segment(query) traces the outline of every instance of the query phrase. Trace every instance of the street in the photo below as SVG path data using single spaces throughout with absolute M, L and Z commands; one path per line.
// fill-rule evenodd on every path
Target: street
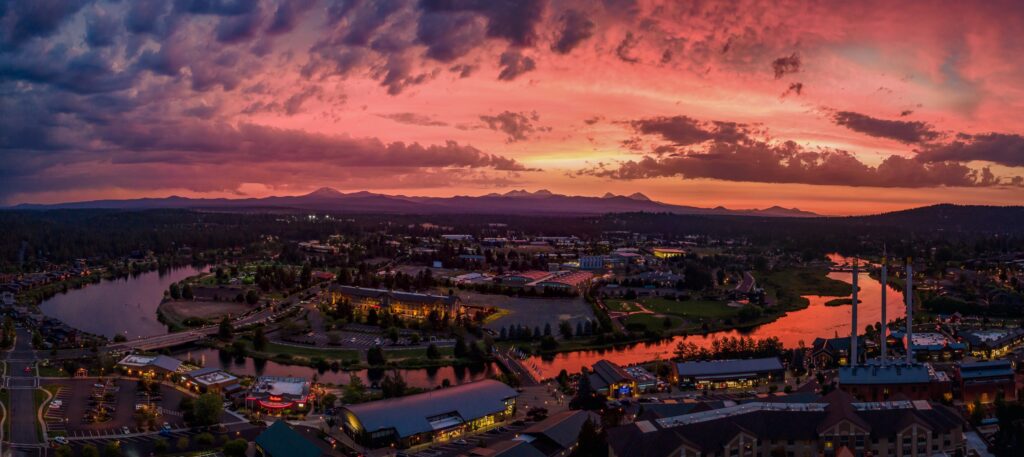
M 6 353 L 8 368 L 6 382 L 10 400 L 8 407 L 10 425 L 10 436 L 5 438 L 9 441 L 13 456 L 34 456 L 45 455 L 45 448 L 44 443 L 39 443 L 36 427 L 38 423 L 34 397 L 38 381 L 35 368 L 35 354 L 31 345 L 31 333 L 26 329 L 19 327 L 16 331 L 16 340 L 14 349 Z M 30 371 L 26 372 L 26 366 Z

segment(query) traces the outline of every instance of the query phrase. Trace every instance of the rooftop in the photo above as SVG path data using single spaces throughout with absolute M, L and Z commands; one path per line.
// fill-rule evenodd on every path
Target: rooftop
M 266 393 L 272 395 L 289 395 L 301 397 L 308 395 L 310 386 L 309 381 L 303 378 L 264 376 L 265 377 L 258 377 L 251 388 L 251 392 L 256 393 Z
M 677 372 L 679 376 L 685 376 L 689 377 L 698 376 L 718 376 L 761 372 L 783 370 L 783 366 L 777 357 L 767 357 L 769 358 L 749 359 L 741 359 L 706 361 L 701 361 L 681 362 L 676 364 Z

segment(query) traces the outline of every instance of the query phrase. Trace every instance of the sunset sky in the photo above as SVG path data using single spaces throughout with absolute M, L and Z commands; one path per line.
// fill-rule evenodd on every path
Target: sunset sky
M 1024 2 L 900 2 L 528 1 L 468 0 L 381 1 L 251 0 L 114 1 L 36 0 L 0 3 L 0 204 L 179 195 L 200 197 L 294 195 L 327 186 L 342 190 L 430 196 L 476 195 L 522 188 L 580 195 L 644 193 L 652 199 L 679 204 L 736 208 L 793 207 L 825 214 L 865 214 L 942 202 L 1003 205 L 1024 203 Z

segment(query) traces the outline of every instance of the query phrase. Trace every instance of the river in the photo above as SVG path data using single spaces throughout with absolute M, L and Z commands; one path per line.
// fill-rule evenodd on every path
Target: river
M 263 375 L 304 377 L 312 379 L 315 375 L 318 381 L 338 385 L 349 383 L 351 375 L 358 375 L 366 385 L 375 385 L 391 370 L 377 369 L 351 371 L 337 370 L 327 370 L 321 371 L 313 367 L 280 364 L 272 361 L 233 357 L 229 353 L 215 349 L 199 349 L 175 354 L 177 358 L 193 360 L 204 366 L 215 367 L 240 375 L 259 376 Z M 413 369 L 401 369 L 397 371 L 410 387 L 433 388 L 441 385 L 445 379 L 455 385 L 487 378 L 493 374 L 500 374 L 500 369 L 493 363 L 466 366 Z
M 206 270 L 191 265 L 164 271 L 155 270 L 124 278 L 111 279 L 56 295 L 44 301 L 40 306 L 42 313 L 60 320 L 72 327 L 89 333 L 111 337 L 120 334 L 130 339 L 168 333 L 167 327 L 157 320 L 157 309 L 166 290 L 173 283 L 201 273 Z
M 790 312 L 777 320 L 743 332 L 734 330 L 710 333 L 706 335 L 679 336 L 656 343 L 642 343 L 620 348 L 563 353 L 550 357 L 533 356 L 523 362 L 541 379 L 555 377 L 563 368 L 571 373 L 593 365 L 602 358 L 621 365 L 629 365 L 671 358 L 678 342 L 685 341 L 708 347 L 715 338 L 747 336 L 755 339 L 773 337 L 778 337 L 785 347 L 797 347 L 802 340 L 809 347 L 816 337 L 826 338 L 850 335 L 851 305 L 825 306 L 826 302 L 838 297 L 805 296 L 811 303 L 806 309 Z M 861 332 L 867 325 L 881 321 L 881 283 L 863 271 L 858 275 L 860 305 L 858 309 L 858 327 Z M 887 298 L 887 320 L 892 321 L 905 316 L 904 295 L 888 285 Z M 848 272 L 830 272 L 828 277 L 852 284 L 852 274 Z M 834 254 L 829 256 L 834 263 L 841 264 L 847 263 L 848 259 Z

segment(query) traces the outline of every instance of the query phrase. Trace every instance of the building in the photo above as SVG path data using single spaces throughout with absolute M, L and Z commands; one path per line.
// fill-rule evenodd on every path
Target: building
M 459 298 L 453 294 L 447 296 L 377 289 L 335 285 L 331 287 L 330 292 L 331 305 L 343 300 L 347 300 L 354 306 L 365 312 L 371 309 L 386 310 L 394 314 L 411 317 L 424 318 L 434 311 L 454 317 L 462 313 L 462 308 Z
M 475 448 L 466 453 L 470 456 L 489 457 L 563 457 L 572 453 L 579 441 L 579 435 L 584 423 L 589 419 L 596 425 L 600 426 L 600 417 L 590 412 L 574 410 L 557 413 L 524 429 L 513 439 L 491 444 L 488 448 Z
M 579 268 L 582 270 L 586 270 L 590 271 L 595 270 L 601 270 L 605 268 L 606 256 L 581 256 L 579 259 Z
M 285 421 L 280 420 L 275 422 L 255 438 L 256 455 L 263 457 L 320 457 L 329 454 L 288 425 Z
M 841 391 L 834 391 L 820 400 L 807 403 L 752 402 L 711 410 L 652 420 L 643 420 L 607 430 L 611 457 L 617 457 L 790 456 L 854 456 L 871 455 L 876 457 L 958 455 L 965 451 L 964 431 L 966 426 L 957 411 L 941 404 L 922 401 L 904 401 L 860 403 Z
M 853 367 L 840 367 L 838 373 L 838 388 L 863 401 L 886 401 L 898 395 L 913 400 L 929 400 L 952 399 L 951 383 L 946 373 L 936 371 L 930 364 L 924 363 L 907 364 L 900 363 L 881 365 L 861 365 Z
M 549 277 L 526 284 L 527 287 L 534 287 L 540 289 L 552 289 L 566 291 L 579 292 L 586 288 L 590 283 L 593 277 L 592 273 L 585 271 L 562 271 L 549 276 Z
M 175 358 L 163 355 L 144 355 L 132 354 L 126 356 L 117 363 L 117 367 L 122 370 L 129 376 L 137 376 L 147 378 L 168 378 L 180 371 L 183 365 L 183 362 Z
M 1016 375 L 1013 364 L 1010 360 L 995 360 L 988 361 L 958 364 L 954 375 L 958 386 L 959 396 L 964 403 L 972 403 L 976 400 L 984 404 L 991 403 L 1002 394 L 1004 400 L 1015 401 L 1018 397 L 1016 390 Z
M 455 439 L 464 435 L 493 427 L 511 418 L 514 414 L 518 393 L 509 386 L 494 380 L 483 380 L 456 386 L 408 396 L 345 406 L 341 409 L 342 429 L 357 443 L 372 448 L 378 448 L 393 445 L 403 448 L 416 445 Z
M 509 273 L 500 278 L 502 284 L 515 287 L 521 287 L 533 282 L 544 280 L 553 276 L 555 274 L 547 271 L 533 270 L 528 271 Z
M 951 341 L 942 334 L 933 332 L 919 332 L 912 334 L 912 352 L 918 360 L 923 361 L 928 360 L 937 362 L 942 361 L 961 360 L 967 348 L 967 344 Z
M 310 395 L 310 382 L 303 378 L 265 376 L 256 378 L 245 397 L 245 406 L 252 410 L 261 410 L 271 413 L 285 413 L 298 412 L 307 410 L 312 399 Z
M 660 247 L 656 247 L 652 249 L 653 255 L 657 258 L 662 259 L 666 259 L 680 257 L 685 255 L 685 251 L 681 249 L 676 248 Z
M 750 387 L 784 380 L 784 368 L 777 356 L 767 358 L 680 362 L 673 365 L 676 382 L 682 387 L 702 389 L 709 388 L 727 388 Z
M 839 338 L 817 338 L 813 341 L 811 349 L 811 358 L 815 366 L 819 369 L 825 369 L 834 368 L 840 366 L 845 366 L 849 364 L 850 346 L 851 339 L 848 337 L 841 337 Z
M 1024 342 L 1024 329 L 1018 328 L 1010 329 L 995 329 L 967 330 L 959 332 L 958 336 L 968 344 L 968 349 L 971 355 L 984 358 L 993 358 L 1000 357 L 1008 353 L 1016 346 Z
M 592 388 L 597 392 L 609 398 L 635 397 L 639 391 L 636 378 L 620 366 L 609 361 L 605 360 L 601 360 L 593 365 L 592 370 L 588 375 L 588 379 Z
M 229 394 L 241 390 L 242 388 L 237 377 L 220 369 L 213 367 L 205 367 L 185 373 L 183 383 L 187 388 L 204 393 L 209 392 Z

